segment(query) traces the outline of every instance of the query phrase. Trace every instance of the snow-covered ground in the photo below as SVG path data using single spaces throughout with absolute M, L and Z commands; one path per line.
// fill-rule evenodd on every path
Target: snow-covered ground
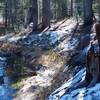
M 34 44 L 32 45 L 40 46 L 38 45 L 42 46 L 46 46 L 48 47 L 50 46 L 52 47 L 53 45 L 57 45 L 59 46 L 55 49 L 60 49 L 60 52 L 66 51 L 70 49 L 70 50 L 74 48 L 78 43 L 77 39 L 73 38 L 72 40 L 71 37 L 73 33 L 72 32 L 75 27 L 76 23 L 77 24 L 75 20 L 73 19 L 68 19 L 67 21 L 60 26 L 57 30 L 53 31 L 47 30 L 49 31 L 43 32 L 42 32 L 39 34 L 33 34 L 29 36 L 28 35 L 24 35 L 19 33 L 20 34 L 15 35 L 11 33 L 12 34 L 8 34 L 4 36 L 2 36 L 0 37 L 0 41 L 8 42 L 13 43 L 20 41 L 24 44 L 30 45 Z
M 69 19 L 56 30 L 55 31 L 51 31 L 43 32 L 39 34 L 33 34 L 27 37 L 28 36 L 22 35 L 16 35 L 10 34 L 0 37 L 0 41 L 4 41 L 7 42 L 12 43 L 20 41 L 24 44 L 30 45 L 43 46 L 47 46 L 47 48 L 50 44 L 51 48 L 54 45 L 58 45 L 56 46 L 55 46 L 54 50 L 60 53 L 65 52 L 71 50 L 72 50 L 76 47 L 78 43 L 78 39 L 76 38 L 72 38 L 73 33 L 72 32 L 72 31 L 77 23 L 73 19 Z M 68 93 L 66 92 L 66 88 L 67 89 L 74 86 L 80 82 L 84 80 L 86 72 L 86 69 L 81 69 L 79 72 L 68 81 L 65 83 L 59 88 L 52 93 L 51 94 L 48 99 L 51 100 L 100 100 L 100 84 L 96 84 L 94 87 L 88 88 L 83 88 L 74 90 Z M 30 97 L 30 99 L 29 99 L 28 95 L 32 95 L 32 97 L 34 97 L 33 93 L 27 92 L 27 95 L 26 93 L 22 93 L 26 98 L 28 100 L 33 100 L 35 99 Z M 26 85 L 33 86 L 33 82 L 32 84 L 34 78 L 31 79 L 33 80 L 28 81 L 28 79 L 23 87 L 24 87 L 28 86 Z M 47 87 L 48 89 L 48 85 L 44 84 L 43 82 L 43 85 L 46 85 L 45 88 Z M 51 79 L 49 80 L 46 76 L 46 78 L 48 79 L 48 82 L 53 79 Z M 24 100 L 24 98 L 22 95 L 22 99 L 19 100 Z M 49 69 L 48 72 L 53 75 L 50 71 Z M 40 81 L 38 82 L 42 82 L 44 78 L 43 77 L 42 81 L 38 80 Z M 2 88 L 3 87 L 0 87 L 0 91 Z M 42 90 L 42 94 L 43 92 L 45 90 Z M 94 37 L 94 35 L 90 36 L 93 37 Z M 45 75 L 44 71 L 43 74 L 44 75 Z M 25 92 L 28 90 L 27 88 Z M 47 84 L 47 79 L 46 82 Z M 51 82 L 50 85 L 52 84 Z M 44 99 L 39 99 L 42 100 Z M 34 84 L 36 84 L 35 82 Z M 55 70 L 54 71 L 55 73 Z
M 82 69 L 74 76 L 69 80 L 67 82 L 63 83 L 63 84 L 60 88 L 56 89 L 53 93 L 52 92 L 48 98 L 48 100 L 100 100 L 100 83 L 97 84 L 93 87 L 89 88 L 83 87 L 85 88 L 79 88 L 74 90 L 70 90 L 70 92 L 67 92 L 68 89 L 72 88 L 78 84 L 79 83 L 83 81 L 84 81 L 86 73 L 86 69 L 84 69 L 86 68 Z M 68 38 L 66 38 L 70 40 L 65 41 L 67 40 L 65 39 L 64 41 L 59 44 L 58 48 L 60 48 L 60 52 L 66 51 L 69 50 L 74 47 L 78 44 L 78 40 L 75 38 L 76 39 L 72 38 L 71 42 L 70 39 Z M 87 52 L 90 47 L 90 45 L 88 45 L 83 51 L 83 55 L 86 56 Z M 91 34 L 89 34 L 90 36 L 90 40 L 94 39 L 95 35 L 95 33 Z M 85 37 L 83 36 L 81 39 L 82 39 Z M 96 45 L 99 43 L 95 43 Z M 80 57 L 83 58 L 85 57 Z M 96 40 L 95 42 L 97 42 Z M 99 46 L 95 46 L 97 47 Z M 97 49 L 99 48 L 95 48 Z M 99 50 L 95 50 L 97 51 Z
M 52 93 L 49 97 L 49 100 L 55 100 L 59 100 L 59 98 L 61 98 L 64 94 L 67 88 L 71 88 L 72 87 L 82 80 L 83 80 L 83 78 L 85 75 L 85 69 L 83 69 L 79 72 L 73 77 L 59 88 Z M 67 93 L 67 95 L 68 95 L 68 94 Z M 70 95 L 70 94 L 69 93 L 69 95 Z M 65 100 L 66 100 L 66 99 L 65 98 Z M 57 98 L 58 98 L 58 99 L 57 99 Z
M 95 86 L 90 88 L 85 88 L 87 87 L 77 89 L 72 91 L 69 93 L 66 92 L 67 89 L 74 86 L 85 79 L 86 69 L 81 69 L 79 72 L 68 81 L 59 88 L 56 90 L 50 95 L 48 100 L 100 100 L 100 84 L 96 84 Z
M 12 34 L 0 37 L 0 41 L 5 41 L 6 39 L 6 42 L 13 43 L 20 41 L 21 43 L 33 46 L 35 45 L 36 46 L 45 46 L 49 47 L 50 46 L 56 51 L 60 53 L 65 52 L 72 50 L 76 47 L 78 43 L 78 39 L 76 38 L 72 38 L 73 32 L 72 34 L 72 30 L 76 27 L 75 26 L 77 23 L 76 24 L 75 20 L 69 19 L 56 30 L 54 31 L 50 31 L 50 30 L 46 32 L 43 32 L 39 34 L 33 34 L 27 37 L 28 36 L 22 35 L 14 35 Z M 50 86 L 50 90 L 53 86 L 51 85 L 55 85 L 50 81 L 52 80 L 55 81 L 56 79 L 54 80 L 53 77 L 51 77 L 49 80 L 49 76 L 50 74 L 50 76 L 56 76 L 54 77 L 59 77 L 59 81 L 60 80 L 62 81 L 59 76 L 57 74 L 57 73 L 61 74 L 64 72 L 59 71 L 61 66 L 60 66 L 57 71 L 56 64 L 55 66 L 51 66 L 54 68 L 52 72 L 53 72 L 55 73 L 51 73 L 49 69 L 48 71 L 49 73 L 48 77 L 47 75 L 45 78 L 46 79 L 48 79 L 48 80 L 45 81 L 47 82 L 42 84 L 47 88 L 47 89 L 44 89 L 44 87 L 39 88 L 40 93 L 42 91 L 42 93 L 47 91 L 48 87 L 49 84 Z M 82 70 L 74 77 L 62 86 L 60 89 L 56 90 L 57 91 L 61 90 L 60 91 L 62 92 L 58 92 L 57 95 L 62 95 L 63 95 L 64 91 L 63 87 L 64 88 L 67 87 L 72 86 L 83 79 L 82 77 L 85 76 L 85 69 Z M 27 80 L 24 85 L 23 87 L 27 88 L 23 94 L 22 92 L 23 88 L 20 89 L 20 94 L 21 98 L 20 100 L 23 100 L 25 96 L 25 99 L 28 100 L 35 100 L 34 97 L 34 93 L 37 92 L 33 89 L 35 91 L 30 94 L 30 92 L 28 92 L 29 88 L 28 89 L 27 86 L 29 87 L 33 86 L 34 88 L 34 84 L 36 85 L 38 83 L 33 84 L 34 77 L 31 77 L 33 78 L 29 81 Z M 56 100 L 56 95 L 53 95 L 54 94 L 56 94 L 56 91 L 55 93 L 51 94 L 49 99 L 52 100 Z M 43 78 L 42 77 L 41 75 L 40 77 L 36 78 L 37 82 L 39 82 L 37 81 L 41 82 L 39 84 L 39 86 L 42 81 L 44 82 Z M 47 74 L 47 70 L 45 74 L 45 72 L 43 72 L 44 77 Z M 52 98 L 52 95 L 54 98 L 55 99 L 50 99 Z M 42 80 L 38 80 L 40 79 L 38 78 L 42 78 Z M 39 100 L 43 100 L 45 99 L 41 99 Z M 50 69 L 52 70 L 52 68 Z M 55 84 L 57 84 L 56 82 Z M 41 89 L 41 91 L 40 91 L 40 89 Z M 16 99 L 18 100 L 20 99 Z M 66 98 L 65 100 L 67 100 Z

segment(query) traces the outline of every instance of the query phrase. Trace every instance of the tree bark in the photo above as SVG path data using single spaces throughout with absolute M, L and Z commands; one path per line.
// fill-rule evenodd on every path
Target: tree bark
M 37 0 L 33 0 L 32 3 L 32 7 L 29 7 L 27 17 L 26 26 L 31 22 L 35 23 L 34 24 L 34 29 L 32 30 L 36 30 L 37 29 L 38 19 L 38 9 Z
M 43 10 L 42 8 L 43 12 L 42 23 L 42 27 L 43 29 L 47 27 L 48 26 L 50 26 L 50 18 L 51 14 L 50 7 L 50 0 L 43 0 L 42 4 L 43 2 Z
M 83 0 L 83 4 L 84 16 L 84 25 L 87 26 L 92 24 L 93 22 L 93 12 L 92 8 L 93 0 Z
M 71 0 L 71 16 L 73 16 L 73 0 Z

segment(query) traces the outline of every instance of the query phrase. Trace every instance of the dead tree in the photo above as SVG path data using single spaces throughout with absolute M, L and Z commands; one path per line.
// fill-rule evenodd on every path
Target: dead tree
M 99 65 L 99 52 L 95 49 L 94 45 L 96 44 L 91 44 L 90 51 L 89 49 L 86 61 L 86 78 L 85 79 L 87 87 L 91 87 L 95 85 L 98 81 L 99 73 L 100 73 L 99 68 L 100 70 Z

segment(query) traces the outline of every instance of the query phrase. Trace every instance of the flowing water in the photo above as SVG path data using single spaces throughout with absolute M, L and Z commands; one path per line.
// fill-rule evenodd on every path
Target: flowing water
M 11 78 L 10 80 L 9 76 L 6 75 L 6 71 L 7 59 L 6 57 L 0 57 L 0 100 L 12 100 L 14 92 L 14 88 L 13 90 L 10 85 L 11 85 Z

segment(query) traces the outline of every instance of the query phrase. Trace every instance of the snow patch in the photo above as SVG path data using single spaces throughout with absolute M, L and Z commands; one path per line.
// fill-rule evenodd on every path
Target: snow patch
M 86 69 L 81 69 L 75 76 L 68 81 L 55 91 L 49 96 L 49 100 L 100 100 L 100 83 L 96 84 L 95 86 L 90 88 L 85 88 L 87 87 L 77 89 L 72 91 L 68 93 L 64 90 L 74 86 L 80 82 L 81 81 L 85 79 Z

